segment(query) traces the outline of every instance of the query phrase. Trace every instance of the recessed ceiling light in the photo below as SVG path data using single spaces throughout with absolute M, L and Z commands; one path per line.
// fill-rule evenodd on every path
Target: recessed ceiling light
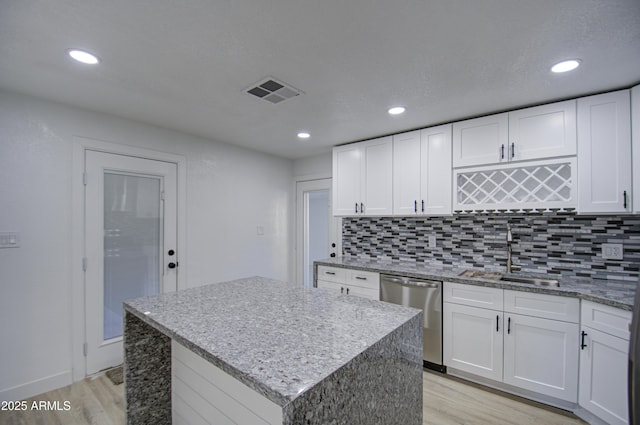
M 100 61 L 97 56 L 89 52 L 83 50 L 75 49 L 69 49 L 67 52 L 70 57 L 79 62 L 86 64 L 94 65 L 99 63 Z
M 310 133 L 306 132 L 299 132 L 297 135 L 298 138 L 302 139 L 306 139 L 310 138 Z
M 554 65 L 551 69 L 552 72 L 557 73 L 561 73 L 570 71 L 575 69 L 579 67 L 580 66 L 580 62 L 579 60 L 571 59 L 573 60 L 568 60 L 560 62 Z
M 388 113 L 392 115 L 397 115 L 401 114 L 405 112 L 406 108 L 402 106 L 396 106 L 394 107 L 390 107 L 392 108 L 388 109 Z

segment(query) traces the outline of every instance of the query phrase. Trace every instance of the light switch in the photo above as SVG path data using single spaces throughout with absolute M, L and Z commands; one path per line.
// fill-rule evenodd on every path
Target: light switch
M 16 248 L 20 246 L 19 241 L 19 232 L 0 232 L 0 248 Z

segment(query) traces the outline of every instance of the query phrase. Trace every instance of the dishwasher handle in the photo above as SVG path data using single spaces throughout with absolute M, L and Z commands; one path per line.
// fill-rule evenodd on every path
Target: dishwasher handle
M 391 276 L 386 275 L 382 277 L 382 282 L 388 282 L 400 284 L 405 286 L 409 285 L 410 286 L 416 286 L 428 288 L 440 288 L 442 283 L 438 281 L 422 280 L 417 280 L 405 278 L 402 278 Z

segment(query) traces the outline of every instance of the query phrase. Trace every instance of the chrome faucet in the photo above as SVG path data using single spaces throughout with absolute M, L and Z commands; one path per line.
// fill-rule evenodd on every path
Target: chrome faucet
M 511 273 L 514 271 L 518 271 L 522 268 L 519 266 L 513 265 L 512 258 L 512 249 L 513 237 L 510 224 L 507 222 L 507 232 L 506 237 L 507 249 L 507 253 L 506 272 Z

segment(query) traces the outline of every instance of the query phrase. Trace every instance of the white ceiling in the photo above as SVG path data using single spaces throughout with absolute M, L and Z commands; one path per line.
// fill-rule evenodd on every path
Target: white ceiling
M 116 115 L 254 149 L 293 159 L 328 151 L 331 146 L 503 110 L 630 86 L 640 81 L 640 0 L 179 0 L 0 0 L 0 88 Z M 275 106 L 244 93 L 248 86 L 270 75 L 306 93 Z M 94 51 L 103 61 L 97 68 L 71 62 L 64 52 L 72 46 Z M 555 76 L 548 70 L 554 62 L 577 57 L 584 63 L 577 71 Z M 408 108 L 404 115 L 392 117 L 385 112 L 389 106 L 402 104 Z M 303 128 L 313 135 L 303 142 L 295 136 Z

